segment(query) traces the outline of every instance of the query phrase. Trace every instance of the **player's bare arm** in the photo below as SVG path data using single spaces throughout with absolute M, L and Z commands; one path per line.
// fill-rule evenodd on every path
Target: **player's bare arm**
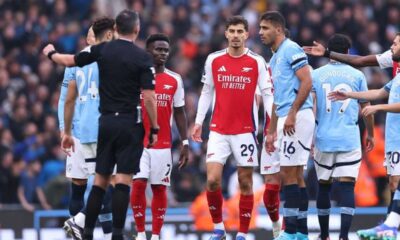
M 73 153 L 75 150 L 75 146 L 74 141 L 72 135 L 72 123 L 74 112 L 76 99 L 78 94 L 77 91 L 76 81 L 74 80 L 70 80 L 68 87 L 67 94 L 65 102 L 64 111 L 64 135 L 62 139 L 61 146 L 64 151 L 70 156 L 71 154 L 68 149 L 71 149 Z
M 329 99 L 333 101 L 338 101 L 345 100 L 349 98 L 371 101 L 376 100 L 388 98 L 389 94 L 384 88 L 380 88 L 382 89 L 378 89 L 361 92 L 349 92 L 337 91 L 333 91 L 328 94 L 328 99 Z
M 174 110 L 174 116 L 175 120 L 180 136 L 181 140 L 186 141 L 187 141 L 187 119 L 185 110 L 184 106 L 180 107 L 175 107 Z M 183 168 L 187 163 L 188 162 L 189 154 L 189 145 L 185 142 L 181 143 L 183 144 L 180 155 L 179 160 L 179 169 Z
M 153 90 L 144 89 L 142 92 L 143 94 L 143 101 L 150 120 L 151 128 L 152 129 L 157 129 L 158 131 L 159 127 L 157 121 L 157 107 L 156 102 L 155 91 Z M 149 147 L 154 146 L 158 139 L 158 132 L 151 132 L 150 134 L 150 138 Z
M 365 116 L 373 115 L 374 114 L 379 111 L 396 113 L 400 113 L 400 103 L 393 103 L 391 104 L 384 104 L 372 105 L 367 107 L 362 110 L 362 114 Z
M 373 115 L 369 115 L 365 116 L 365 114 L 363 118 L 366 126 L 367 132 L 366 146 L 366 150 L 367 152 L 371 151 L 374 147 L 375 146 L 374 137 L 374 130 L 373 132 L 374 126 L 374 117 Z M 363 110 L 371 105 L 370 104 L 369 102 L 365 103 L 361 103 L 361 109 Z
M 57 52 L 52 44 L 48 44 L 43 50 L 43 54 L 56 63 L 67 67 L 75 66 L 76 65 L 74 57 L 74 55 L 70 54 L 62 54 Z
M 308 65 L 306 65 L 296 71 L 296 75 L 298 78 L 300 82 L 300 86 L 298 90 L 298 93 L 288 114 L 284 126 L 283 132 L 286 136 L 287 133 L 289 136 L 293 135 L 295 131 L 296 115 L 298 111 L 304 103 L 308 96 L 309 96 L 312 86 L 312 81 L 310 71 L 310 69 Z
M 344 54 L 331 51 L 330 51 L 321 44 L 315 41 L 314 41 L 312 46 L 304 46 L 303 48 L 306 53 L 310 55 L 315 56 L 321 57 L 324 56 L 334 60 L 342 62 L 351 65 L 355 67 L 378 66 L 379 66 L 379 64 L 375 55 L 360 56 L 356 55 Z

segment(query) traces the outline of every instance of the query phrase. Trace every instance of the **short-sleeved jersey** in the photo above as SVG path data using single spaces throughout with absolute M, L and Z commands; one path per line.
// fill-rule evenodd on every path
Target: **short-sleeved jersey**
M 285 39 L 273 55 L 270 61 L 270 65 L 274 87 L 274 103 L 276 106 L 276 113 L 278 117 L 283 117 L 287 115 L 292 105 L 296 98 L 298 90 L 300 86 L 300 81 L 295 74 L 297 70 L 298 70 L 304 66 L 308 65 L 307 57 L 303 49 L 296 43 L 289 39 Z M 312 108 L 312 98 L 310 94 L 300 109 Z
M 98 133 L 98 129 L 99 125 L 98 120 L 100 116 L 99 107 L 100 100 L 99 95 L 99 73 L 98 66 L 96 62 L 90 64 L 83 67 L 76 67 L 75 73 L 76 77 L 76 83 L 78 94 L 78 99 L 77 99 L 81 106 L 79 115 L 80 119 L 79 123 L 80 139 L 79 137 L 80 142 L 84 144 L 97 142 Z M 84 51 L 91 51 L 87 47 Z
M 254 114 L 255 94 L 257 86 L 260 88 L 260 91 L 272 87 L 270 76 L 267 70 L 267 65 L 264 59 L 259 55 L 247 49 L 243 55 L 236 57 L 229 55 L 226 49 L 209 54 L 206 61 L 203 75 L 202 82 L 215 88 L 215 98 L 212 117 L 209 130 L 228 135 L 254 132 L 256 128 L 255 123 Z
M 68 87 L 70 80 L 75 80 L 75 68 L 77 67 L 67 67 L 66 69 L 65 67 L 64 75 L 61 87 L 60 96 L 58 103 L 58 112 L 59 128 L 62 132 L 64 129 L 64 111 L 66 96 L 67 98 Z M 73 119 L 72 122 L 72 133 L 74 137 L 78 138 L 80 137 L 79 124 L 79 118 L 80 106 L 81 105 L 77 104 L 75 106 Z
M 388 50 L 384 52 L 384 53 L 376 55 L 376 58 L 380 68 L 383 69 L 384 69 L 392 67 L 393 69 L 393 70 L 392 74 L 394 78 L 399 72 L 400 74 L 400 65 L 392 59 L 392 54 L 391 50 Z
M 155 146 L 151 147 L 155 149 L 171 148 L 172 142 L 171 131 L 172 117 L 173 107 L 182 107 L 185 105 L 184 94 L 184 89 L 182 80 L 180 75 L 172 71 L 165 69 L 164 73 L 157 73 L 155 76 L 156 85 L 155 83 L 155 91 L 157 102 L 157 121 L 160 128 L 158 135 L 158 140 Z M 143 99 L 142 101 L 143 123 L 144 123 L 145 131 L 144 146 L 146 147 L 148 144 L 150 125 L 150 121 L 147 112 L 143 106 Z
M 362 72 L 348 65 L 336 62 L 332 62 L 317 69 L 312 72 L 313 86 L 313 90 L 316 96 L 316 103 L 317 109 L 316 118 L 317 122 L 315 144 L 319 151 L 326 152 L 345 152 L 355 150 L 361 148 L 360 137 L 360 132 L 358 124 L 359 108 L 359 101 L 353 99 L 349 99 L 342 101 L 333 102 L 327 98 L 328 94 L 332 91 L 359 92 L 368 90 L 365 76 Z
M 387 152 L 396 151 L 400 151 L 400 113 L 392 113 L 388 112 L 386 116 L 385 133 L 385 151 Z M 388 104 L 396 103 L 400 103 L 400 75 L 398 74 L 395 78 L 384 86 L 384 89 L 389 92 L 389 99 Z

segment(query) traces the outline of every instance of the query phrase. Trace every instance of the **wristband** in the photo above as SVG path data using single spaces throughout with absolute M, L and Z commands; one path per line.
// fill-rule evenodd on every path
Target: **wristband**
M 331 50 L 330 52 L 329 48 L 326 48 L 323 56 L 329 58 L 330 58 Z
M 52 59 L 52 55 L 53 55 L 58 52 L 55 50 L 50 51 L 47 55 L 47 56 L 51 61 Z
M 185 145 L 189 145 L 189 140 L 187 139 L 183 140 L 182 141 L 182 145 L 185 146 Z
M 153 134 L 158 134 L 159 130 L 159 128 L 150 128 L 150 132 L 151 136 Z

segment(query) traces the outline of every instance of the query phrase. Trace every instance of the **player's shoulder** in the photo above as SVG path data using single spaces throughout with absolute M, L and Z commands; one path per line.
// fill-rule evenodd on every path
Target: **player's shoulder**
M 249 49 L 246 54 L 248 54 L 246 55 L 254 59 L 263 63 L 266 63 L 265 59 L 259 54 L 258 54 L 253 51 Z
M 165 68 L 164 73 L 176 80 L 178 83 L 182 82 L 182 80 L 181 75 L 169 69 Z
M 207 61 L 212 61 L 216 59 L 217 58 L 227 55 L 227 49 L 221 49 L 223 50 L 216 51 L 209 54 L 207 58 Z

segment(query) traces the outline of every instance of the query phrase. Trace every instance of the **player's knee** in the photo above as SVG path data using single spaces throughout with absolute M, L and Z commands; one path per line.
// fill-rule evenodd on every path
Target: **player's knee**
M 389 187 L 391 192 L 395 192 L 397 190 L 399 182 L 399 179 L 397 178 L 389 178 Z
M 247 195 L 252 193 L 252 183 L 251 179 L 250 181 L 246 179 L 247 180 L 240 180 L 239 182 L 239 186 L 242 194 L 243 194 Z
M 221 184 L 221 180 L 217 178 L 210 176 L 207 179 L 207 189 L 210 191 L 216 191 L 219 187 L 220 189 Z

